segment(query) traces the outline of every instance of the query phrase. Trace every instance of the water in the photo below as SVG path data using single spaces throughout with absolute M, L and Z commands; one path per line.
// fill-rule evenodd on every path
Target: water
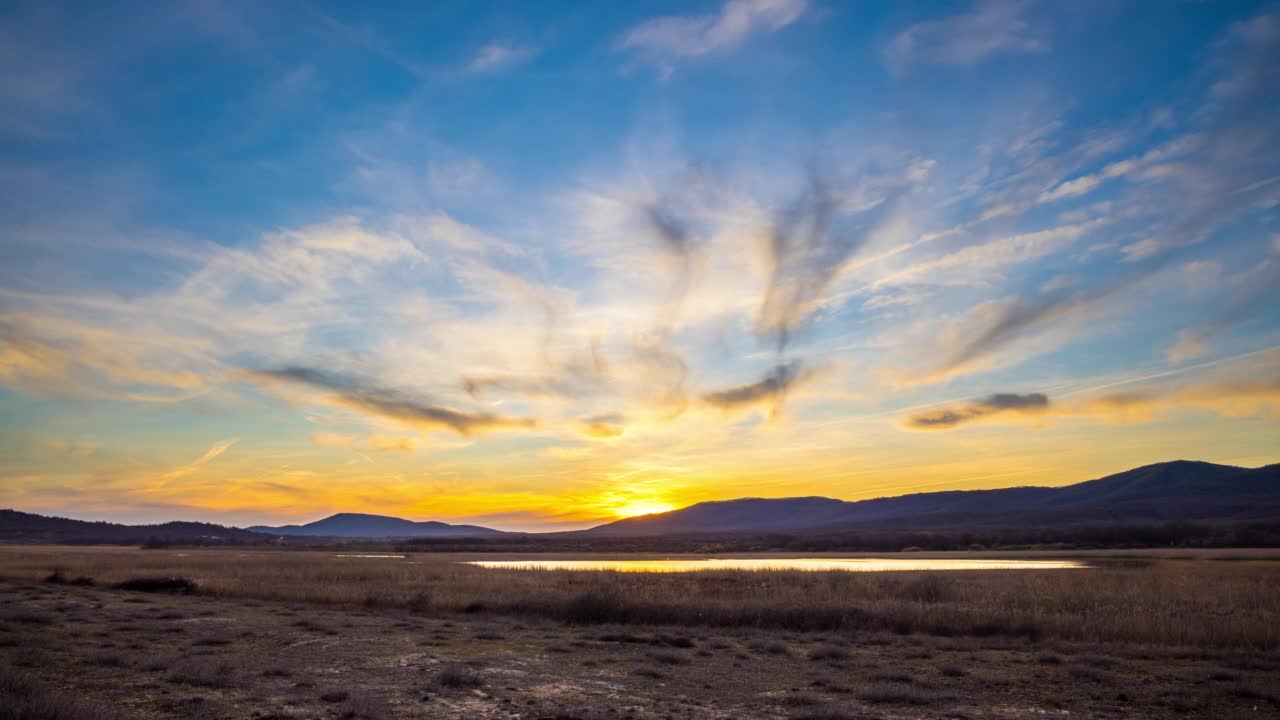
M 404 559 L 405 555 L 387 554 L 338 554 L 334 557 L 345 558 L 355 558 L 378 559 Z
M 1071 560 L 1038 560 L 891 558 L 754 558 L 746 559 L 717 558 L 713 559 L 645 560 L 516 560 L 470 561 L 465 563 L 487 568 L 533 570 L 619 571 L 626 572 L 679 572 L 733 570 L 757 571 L 775 570 L 877 572 L 900 571 L 1010 570 L 1078 569 L 1090 567 L 1085 563 Z

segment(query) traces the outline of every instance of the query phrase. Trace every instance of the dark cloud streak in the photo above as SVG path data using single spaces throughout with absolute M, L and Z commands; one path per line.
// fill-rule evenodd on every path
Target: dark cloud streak
M 704 402 L 726 410 L 768 402 L 772 402 L 776 408 L 790 390 L 808 379 L 812 376 L 812 372 L 805 370 L 799 361 L 776 365 L 759 381 L 722 390 L 707 393 L 701 396 Z
M 248 371 L 251 377 L 261 380 L 290 382 L 333 392 L 338 404 L 373 415 L 417 426 L 438 427 L 451 430 L 463 436 L 468 436 L 480 431 L 507 428 L 531 428 L 536 426 L 536 421 L 526 418 L 506 418 L 489 413 L 470 413 L 435 404 L 418 397 L 369 383 L 353 376 L 300 366 L 292 366 L 274 370 L 258 370 Z
M 999 393 L 959 406 L 920 413 L 908 417 L 905 422 L 908 427 L 918 429 L 952 429 L 961 425 L 994 415 L 1006 413 L 1037 414 L 1046 411 L 1050 405 L 1050 400 L 1045 394 L 1039 393 L 1022 394 L 1010 393 Z

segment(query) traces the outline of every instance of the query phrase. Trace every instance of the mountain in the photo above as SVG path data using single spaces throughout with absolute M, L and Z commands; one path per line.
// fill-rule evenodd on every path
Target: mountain
M 1141 467 L 1106 477 L 1063 487 L 1018 487 L 1002 489 L 924 493 L 853 502 L 817 497 L 770 499 L 755 498 L 701 503 L 675 511 L 624 519 L 581 532 L 586 535 L 623 537 L 746 532 L 792 532 L 848 529 L 854 527 L 910 529 L 973 527 L 999 527 L 1195 521 L 1244 521 L 1280 518 L 1280 464 L 1251 469 L 1193 461 L 1175 461 Z
M 245 530 L 198 522 L 170 522 L 152 525 L 127 525 L 104 522 L 91 522 L 58 517 L 52 517 L 12 510 L 0 510 L 0 542 L 29 544 L 44 543 L 76 544 L 85 543 L 106 543 L 137 544 L 153 540 L 206 544 L 263 542 L 263 537 Z
M 489 528 L 471 525 L 453 525 L 434 521 L 416 522 L 394 517 L 354 513 L 341 513 L 304 525 L 290 525 L 277 527 L 254 526 L 247 529 L 253 532 L 276 535 L 360 538 L 407 538 L 416 537 L 457 538 L 496 537 L 510 534 Z

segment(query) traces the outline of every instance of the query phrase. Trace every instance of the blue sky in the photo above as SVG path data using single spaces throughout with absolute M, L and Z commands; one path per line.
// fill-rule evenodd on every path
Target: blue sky
M 338 509 L 486 521 L 509 528 L 560 528 L 721 497 L 816 494 L 854 498 L 929 489 L 1065 483 L 1177 456 L 1253 465 L 1277 461 L 1280 378 L 1280 264 L 1279 9 L 1272 3 L 1011 2 L 823 3 L 801 0 L 734 0 L 699 3 L 120 3 L 5 3 L 0 20 L 0 436 L 0 506 L 131 522 L 182 517 L 237 523 L 306 520 Z

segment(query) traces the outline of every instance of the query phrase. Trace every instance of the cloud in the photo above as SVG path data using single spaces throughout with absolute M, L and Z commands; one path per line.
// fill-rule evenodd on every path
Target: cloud
M 625 431 L 626 418 L 618 413 L 609 413 L 584 418 L 578 422 L 579 428 L 583 435 L 596 439 L 611 439 L 621 436 Z
M 703 394 L 700 399 L 723 410 L 729 410 L 761 404 L 772 404 L 775 411 L 790 390 L 812 378 L 813 373 L 804 369 L 798 360 L 785 364 L 779 364 L 773 368 L 759 381 Z
M 716 14 L 688 16 L 665 16 L 646 21 L 625 31 L 618 41 L 619 47 L 636 53 L 643 59 L 669 72 L 673 64 L 680 59 L 711 54 L 734 48 L 756 33 L 776 31 L 792 23 L 804 13 L 808 4 L 807 0 L 727 0 Z
M 1001 53 L 1039 53 L 1049 49 L 1048 39 L 1025 17 L 1028 3 L 1021 0 L 983 0 L 976 3 L 970 12 L 912 25 L 896 37 L 888 49 L 887 58 L 891 67 L 902 69 L 912 64 L 974 65 L 993 55 Z
M 1149 422 L 1161 414 L 1192 408 L 1206 409 L 1228 417 L 1263 415 L 1274 418 L 1280 414 L 1280 366 L 1273 354 L 1269 370 L 1263 374 L 1182 384 L 1171 384 L 1128 391 L 1107 393 L 1088 397 L 1066 408 L 1068 414 L 1122 422 Z
M 533 48 L 511 46 L 495 43 L 491 43 L 481 48 L 467 66 L 470 71 L 480 73 L 491 73 L 523 62 L 533 57 L 536 53 Z
M 766 265 L 769 278 L 756 323 L 756 335 L 772 342 L 780 354 L 785 350 L 793 332 L 822 305 L 823 295 L 843 269 L 846 262 L 866 241 L 880 225 L 874 220 L 861 228 L 832 230 L 833 216 L 839 209 L 839 199 L 821 178 L 813 176 L 808 185 L 791 207 L 777 214 L 773 221 L 766 252 Z M 868 210 L 886 210 L 891 203 L 886 197 L 870 200 Z
M 912 415 L 905 419 L 904 426 L 915 429 L 953 429 L 961 425 L 993 416 L 1008 414 L 1041 414 L 1049 408 L 1049 398 L 1043 393 L 1032 393 L 1024 395 L 1012 393 L 997 393 L 982 399 L 961 405 L 937 409 Z
M 370 451 L 385 452 L 412 452 L 422 448 L 423 444 L 420 438 L 408 436 L 371 435 L 362 442 L 354 435 L 341 433 L 321 432 L 312 435 L 312 443 L 318 446 L 342 449 L 354 452 Z
M 1256 317 L 1275 303 L 1276 288 L 1280 286 L 1280 262 L 1268 258 L 1252 269 L 1235 278 L 1235 284 L 1228 303 L 1220 309 L 1211 320 L 1201 325 L 1181 331 L 1174 346 L 1168 352 L 1169 361 L 1177 363 L 1202 354 L 1208 350 L 1212 340 L 1223 333 Z
M 1149 423 L 1161 415 L 1192 409 L 1203 409 L 1228 417 L 1259 415 L 1274 417 L 1280 412 L 1280 351 L 1273 348 L 1254 352 L 1228 362 L 1217 361 L 1197 366 L 1214 368 L 1205 374 L 1189 379 L 1144 383 L 1132 389 L 1070 393 L 1079 397 L 1051 401 L 1046 394 L 997 394 L 968 403 L 928 410 L 907 416 L 900 422 L 905 428 L 927 430 L 952 430 L 964 424 L 1010 414 L 1059 417 L 1125 423 Z
M 412 452 L 422 447 L 422 441 L 418 438 L 410 436 L 399 436 L 371 435 L 367 441 L 370 448 L 382 452 Z
M 248 377 L 266 382 L 281 381 L 332 391 L 331 402 L 337 405 L 412 426 L 426 428 L 443 428 L 468 437 L 477 432 L 489 430 L 516 428 L 530 429 L 536 426 L 536 421 L 528 418 L 506 418 L 483 412 L 470 413 L 439 405 L 389 389 L 365 383 L 352 377 L 307 367 L 294 366 L 273 370 L 253 370 L 246 373 Z
M 927 355 L 942 357 L 928 371 L 902 376 L 906 383 L 937 381 L 960 374 L 988 369 L 996 355 L 1007 347 L 1032 336 L 1047 333 L 1061 324 L 1080 321 L 1098 308 L 1107 298 L 1127 287 L 1127 282 L 1113 282 L 1086 290 L 1071 292 L 1065 289 L 1030 297 L 1012 296 L 980 304 L 957 319 L 948 321 L 948 326 L 933 333 L 932 346 Z
M 874 289 L 896 285 L 936 285 L 963 284 L 986 285 L 1001 277 L 1001 271 L 1011 265 L 1030 262 L 1061 251 L 1106 224 L 1106 220 L 1096 219 L 1089 221 L 1018 234 L 968 246 L 934 259 L 920 261 L 877 280 L 870 287 Z
M 187 464 L 178 467 L 160 476 L 161 480 L 166 482 L 184 477 L 193 473 L 203 466 L 222 454 L 239 441 L 239 438 L 229 438 L 214 443 L 202 456 Z
M 1082 176 L 1062 183 L 1053 188 L 1042 193 L 1037 200 L 1043 203 L 1078 196 L 1090 192 L 1108 179 L 1122 176 L 1131 172 L 1138 166 L 1134 160 L 1125 160 L 1111 163 L 1097 173 Z

